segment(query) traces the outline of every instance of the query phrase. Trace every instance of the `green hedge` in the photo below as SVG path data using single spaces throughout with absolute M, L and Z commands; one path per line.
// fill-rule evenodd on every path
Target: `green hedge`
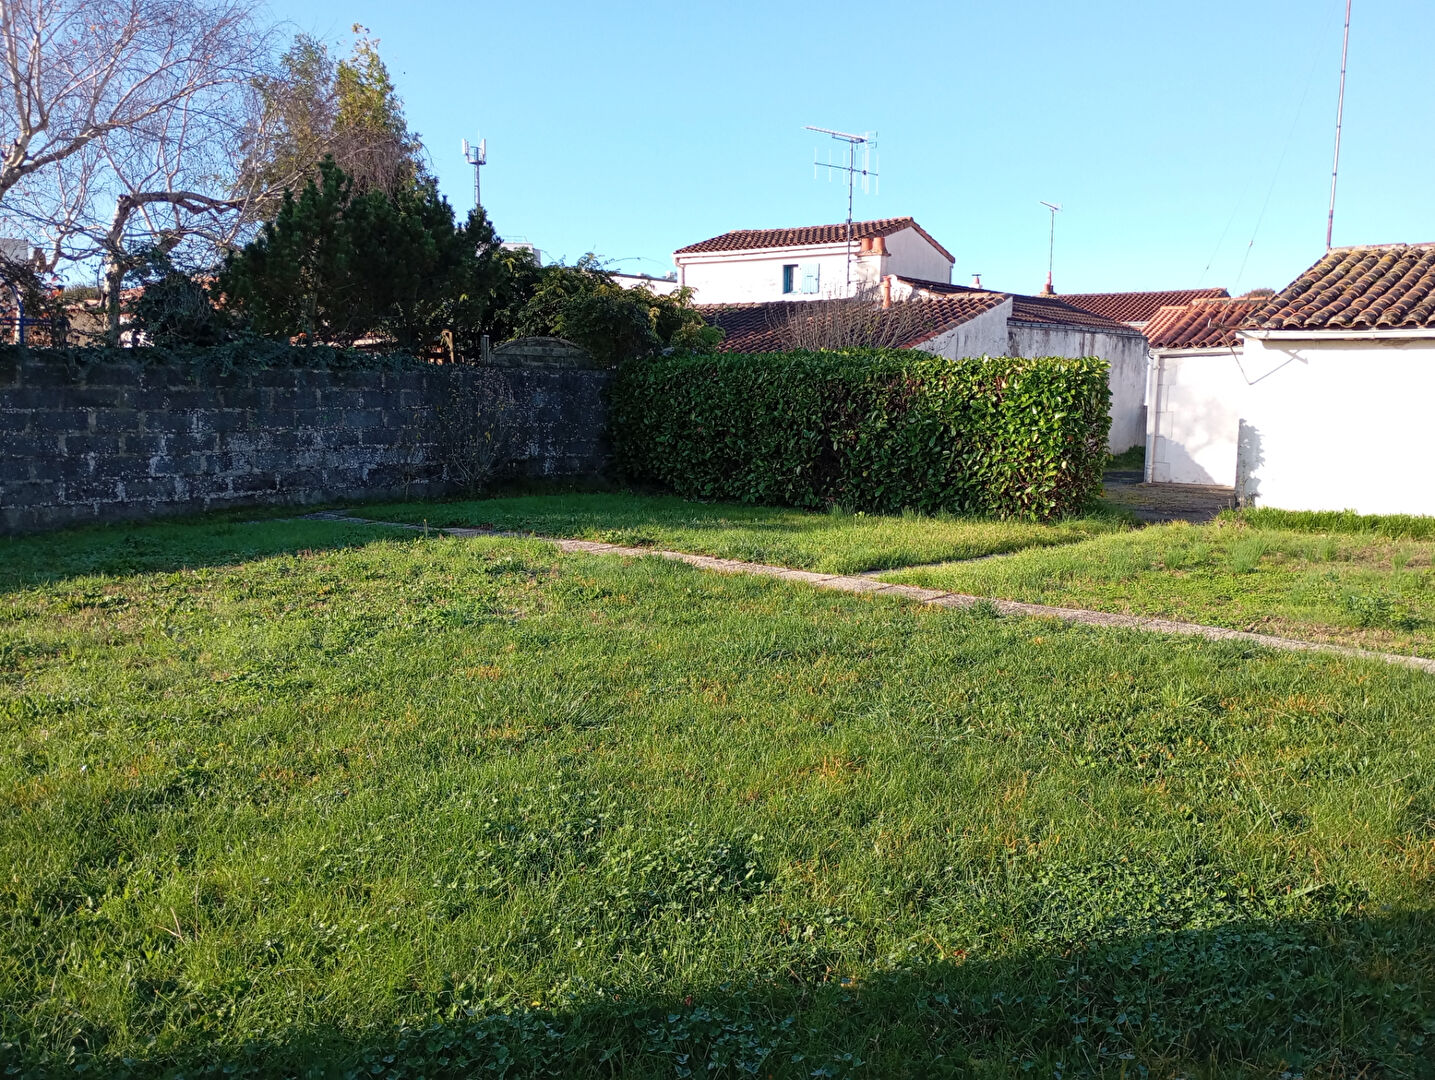
M 814 508 L 839 505 L 849 509 L 888 512 L 911 508 L 1042 520 L 1077 511 L 1099 492 L 1110 420 L 1107 363 L 1098 359 L 980 357 L 954 361 L 913 350 L 854 350 L 816 353 L 679 355 L 632 362 L 621 367 L 612 391 L 611 409 L 615 462 L 630 479 L 661 484 L 684 496 Z

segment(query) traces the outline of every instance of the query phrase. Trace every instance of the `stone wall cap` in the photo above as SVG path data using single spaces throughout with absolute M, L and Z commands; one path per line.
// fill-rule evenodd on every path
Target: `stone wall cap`
M 598 368 L 605 366 L 597 362 L 585 348 L 567 339 L 545 336 L 530 336 L 512 339 L 491 349 L 487 359 L 496 366 L 531 367 Z

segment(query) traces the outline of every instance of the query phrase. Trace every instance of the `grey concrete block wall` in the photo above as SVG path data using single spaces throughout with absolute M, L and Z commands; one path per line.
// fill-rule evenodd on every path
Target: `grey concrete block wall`
M 506 452 L 496 471 L 503 476 L 581 476 L 602 473 L 607 461 L 605 402 L 609 372 L 593 368 L 581 351 L 546 344 L 529 356 L 520 348 L 497 351 L 487 367 L 421 365 L 395 370 L 330 370 L 295 368 L 219 373 L 168 365 L 101 363 L 72 369 L 40 352 L 0 354 L 0 527 L 9 534 L 82 523 L 139 519 L 233 506 L 312 503 L 383 497 L 419 498 L 450 493 L 458 488 L 450 426 L 436 421 L 436 410 L 455 400 L 456 385 L 464 380 L 503 387 Z

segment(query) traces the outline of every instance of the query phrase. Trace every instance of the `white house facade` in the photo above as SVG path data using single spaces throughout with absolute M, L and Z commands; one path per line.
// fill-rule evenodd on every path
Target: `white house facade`
M 886 276 L 893 275 L 949 283 L 954 257 L 911 218 L 894 218 L 852 223 L 849 243 L 847 223 L 782 229 L 737 230 L 679 249 L 674 255 L 679 284 L 693 289 L 698 304 L 725 304 L 826 299 L 850 296 L 865 288 L 872 289 Z
M 1435 515 L 1435 480 L 1431 479 L 1430 401 L 1435 400 L 1435 244 L 1366 246 L 1333 250 L 1279 294 L 1259 301 L 1227 342 L 1213 348 L 1161 349 L 1153 341 L 1152 396 L 1148 437 L 1147 480 L 1156 483 L 1215 483 L 1232 485 L 1242 503 L 1287 509 Z

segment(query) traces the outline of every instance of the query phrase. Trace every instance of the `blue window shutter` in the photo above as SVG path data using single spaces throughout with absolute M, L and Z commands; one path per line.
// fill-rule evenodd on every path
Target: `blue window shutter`
M 797 269 L 797 264 L 787 264 L 782 267 L 782 293 L 789 294 L 796 291 L 795 277 Z
M 820 263 L 810 263 L 802 265 L 802 279 L 801 292 L 807 294 L 817 294 L 820 289 Z

